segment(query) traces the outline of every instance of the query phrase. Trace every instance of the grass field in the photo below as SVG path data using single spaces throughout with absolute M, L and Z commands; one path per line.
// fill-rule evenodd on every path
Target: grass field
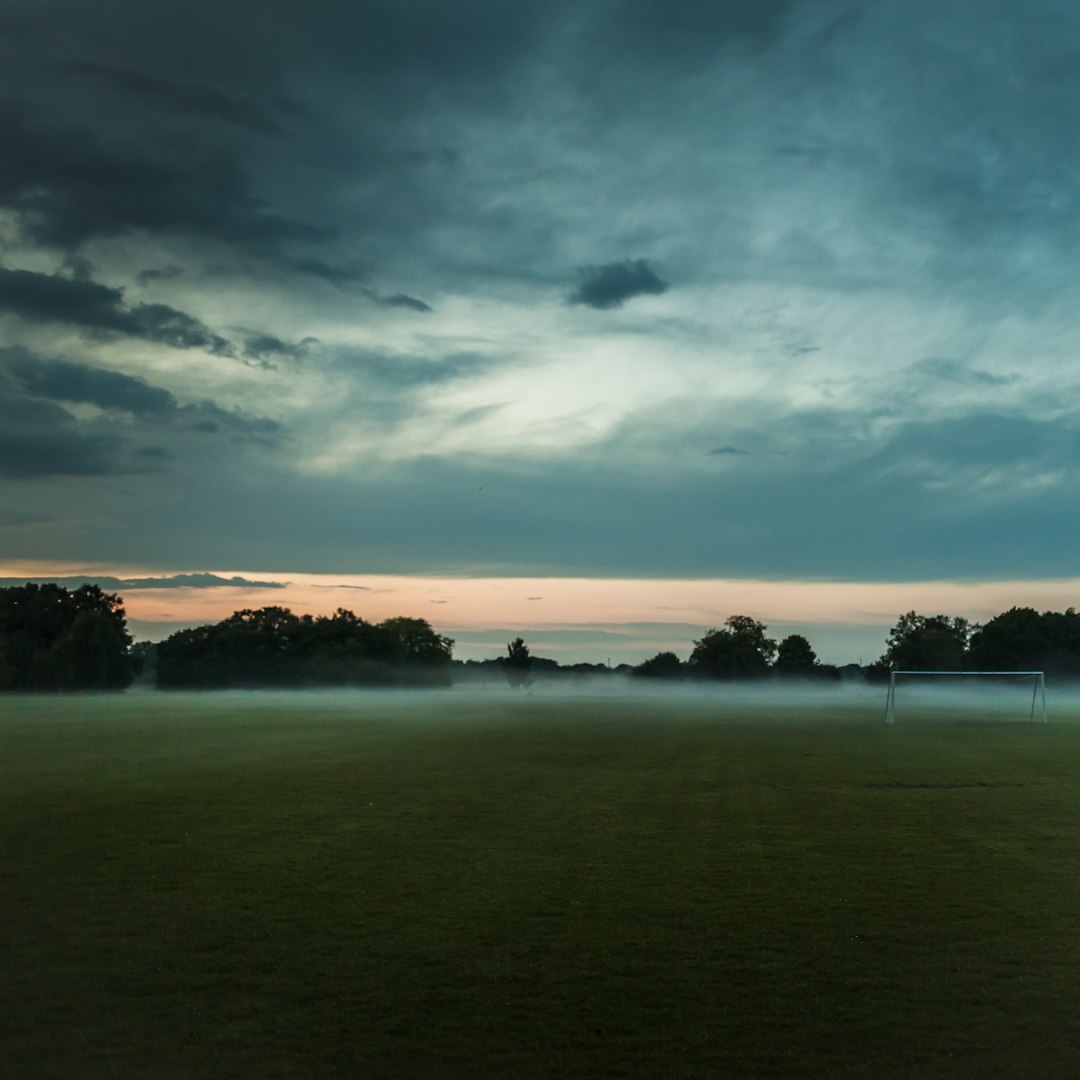
M 936 722 L 883 726 L 880 697 L 800 703 L 449 694 L 437 695 L 129 695 L 116 698 L 0 698 L 0 1072 L 13 1078 L 240 1077 L 582 1077 L 1075 1078 L 1080 1071 L 1080 721 L 1053 710 L 1051 725 L 974 724 L 960 712 Z

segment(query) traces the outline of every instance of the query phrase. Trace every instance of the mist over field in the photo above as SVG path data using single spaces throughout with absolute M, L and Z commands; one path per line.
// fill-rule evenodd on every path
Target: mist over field
M 888 683 L 867 683 L 860 680 L 826 684 L 812 679 L 727 684 L 697 680 L 663 681 L 615 675 L 598 677 L 536 677 L 527 689 L 510 687 L 502 678 L 483 683 L 471 682 L 438 689 L 386 689 L 329 688 L 298 690 L 157 691 L 147 687 L 135 687 L 124 695 L 156 713 L 220 709 L 224 717 L 234 713 L 287 712 L 319 718 L 320 714 L 345 712 L 360 720 L 374 714 L 464 722 L 498 710 L 534 710 L 552 707 L 570 716 L 596 705 L 617 710 L 604 715 L 649 717 L 658 720 L 680 715 L 718 723 L 759 718 L 781 718 L 792 723 L 832 715 L 839 721 L 874 723 L 884 721 Z M 972 678 L 900 683 L 896 691 L 897 723 L 953 719 L 1026 721 L 1030 717 L 1033 695 L 1032 680 L 1001 685 Z M 1080 715 L 1080 685 L 1051 685 L 1045 688 L 1049 719 L 1060 722 Z M 1035 718 L 1042 719 L 1040 695 Z

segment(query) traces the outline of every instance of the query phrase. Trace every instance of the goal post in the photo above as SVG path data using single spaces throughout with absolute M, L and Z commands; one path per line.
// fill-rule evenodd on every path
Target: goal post
M 959 678 L 990 677 L 1018 679 L 1030 679 L 1032 683 L 1032 693 L 1029 720 L 1034 722 L 1038 719 L 1047 724 L 1047 710 L 1044 671 L 929 671 L 891 670 L 889 680 L 885 713 L 885 724 L 894 724 L 896 717 L 896 682 L 898 677 L 914 677 L 921 678 L 954 677 Z

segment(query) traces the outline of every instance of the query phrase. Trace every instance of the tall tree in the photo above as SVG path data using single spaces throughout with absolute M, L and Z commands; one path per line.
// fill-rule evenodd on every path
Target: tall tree
M 103 592 L 97 585 L 85 585 L 73 591 L 54 584 L 28 585 L 0 589 L 0 690 L 113 690 L 126 688 L 132 680 L 135 666 L 130 651 L 131 642 L 121 597 Z
M 688 664 L 691 673 L 697 676 L 722 680 L 760 679 L 769 673 L 770 664 L 777 651 L 776 642 L 766 636 L 767 626 L 748 616 L 734 615 L 726 620 L 723 628 L 709 630 L 701 640 L 695 642 Z
M 818 665 L 818 659 L 808 639 L 804 635 L 792 634 L 783 639 L 779 644 L 774 667 L 778 675 L 789 677 L 801 677 L 813 675 Z
M 1014 607 L 976 628 L 970 639 L 969 662 L 973 668 L 984 670 L 1042 670 L 1050 675 L 1072 679 L 1080 676 L 1080 615 L 1072 607 L 1063 612 L 1045 612 L 1041 614 L 1031 608 Z
M 939 671 L 960 670 L 965 668 L 968 642 L 974 628 L 964 617 L 943 615 L 924 616 L 911 611 L 900 617 L 892 629 L 882 663 L 899 670 Z
M 532 664 L 532 659 L 529 649 L 522 637 L 518 637 L 507 645 L 507 656 L 501 659 L 501 663 L 508 682 L 514 687 L 521 688 L 528 686 L 531 682 L 529 675 Z

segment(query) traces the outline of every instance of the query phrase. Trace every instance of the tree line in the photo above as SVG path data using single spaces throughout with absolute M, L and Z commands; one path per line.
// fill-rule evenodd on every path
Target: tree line
M 728 618 L 722 627 L 709 630 L 700 640 L 694 642 L 693 650 L 684 664 L 674 652 L 661 652 L 632 669 L 635 677 L 655 679 L 702 678 L 721 681 L 747 681 L 773 677 L 835 681 L 841 678 L 841 669 L 834 665 L 820 663 L 807 637 L 797 634 L 789 635 L 779 642 L 767 636 L 767 625 L 748 616 L 736 615 Z
M 938 671 L 991 671 L 1038 670 L 1057 680 L 1070 681 L 1080 678 L 1080 616 L 1072 606 L 1063 612 L 1040 612 L 1028 607 L 1014 607 L 982 624 L 972 624 L 962 617 L 942 615 L 924 616 L 912 611 L 903 615 L 892 629 L 885 652 L 873 667 L 876 675 L 887 677 L 888 669 Z
M 927 671 L 1044 671 L 1048 677 L 1063 681 L 1080 680 L 1080 616 L 1072 606 L 1062 613 L 1014 607 L 982 624 L 975 624 L 960 616 L 924 615 L 911 611 L 901 615 L 891 630 L 882 657 L 861 671 L 861 676 L 872 681 L 886 681 L 890 670 Z M 726 681 L 781 677 L 836 679 L 842 676 L 839 668 L 819 662 L 807 638 L 792 634 L 778 643 L 766 636 L 767 626 L 747 616 L 731 616 L 722 628 L 708 631 L 695 645 L 685 664 L 672 652 L 662 652 L 635 668 L 634 675 L 657 678 L 700 676 Z
M 453 641 L 436 633 L 424 619 L 397 617 L 373 624 L 340 607 L 332 616 L 299 616 L 284 607 L 269 607 L 239 611 L 217 624 L 178 631 L 155 647 L 156 685 L 169 689 L 201 689 L 257 687 L 348 686 L 449 686 Z
M 493 668 L 513 686 L 528 687 L 536 674 L 612 674 L 605 664 L 564 665 L 532 655 L 522 637 L 508 644 L 506 656 L 488 661 L 454 661 L 452 640 L 435 632 L 425 619 L 396 617 L 374 624 L 341 607 L 330 616 L 297 615 L 284 606 L 240 610 L 218 623 L 178 631 L 158 644 L 132 643 L 121 598 L 90 584 L 71 590 L 55 584 L 30 584 L 0 589 L 0 691 L 125 689 L 141 671 L 163 689 L 332 686 L 440 686 L 484 676 Z M 645 679 L 694 678 L 721 681 L 799 678 L 832 681 L 849 674 L 884 680 L 890 670 L 1041 670 L 1058 680 L 1080 679 L 1080 615 L 1072 608 L 1056 613 L 1015 607 L 980 625 L 958 616 L 905 613 L 891 629 L 883 656 L 868 667 L 821 664 L 807 637 L 793 633 L 779 641 L 769 637 L 767 625 L 747 615 L 734 615 L 696 640 L 685 663 L 674 652 L 661 652 L 633 668 L 622 664 L 614 671 Z

